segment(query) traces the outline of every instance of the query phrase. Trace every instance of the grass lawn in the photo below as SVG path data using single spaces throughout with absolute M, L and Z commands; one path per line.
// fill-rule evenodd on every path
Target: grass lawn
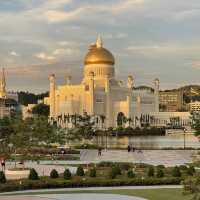
M 191 200 L 191 196 L 186 196 L 182 194 L 182 189 L 132 189 L 134 190 L 128 189 L 121 189 L 117 190 L 95 190 L 91 191 L 89 190 L 71 191 L 73 192 L 67 191 L 65 192 L 61 191 L 57 191 L 41 192 L 33 193 L 35 192 L 30 193 L 26 193 L 26 195 L 30 195 L 47 194 L 59 194 L 78 193 L 94 193 L 115 194 L 124 195 L 141 197 L 145 198 L 149 200 Z M 11 195 L 23 195 L 23 191 L 22 193 L 14 194 Z

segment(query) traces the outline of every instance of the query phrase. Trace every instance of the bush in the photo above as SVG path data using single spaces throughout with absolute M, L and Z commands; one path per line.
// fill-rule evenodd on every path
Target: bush
M 79 176 L 84 176 L 85 175 L 84 170 L 82 166 L 80 166 L 77 168 L 76 175 Z
M 30 171 L 29 178 L 29 180 L 38 180 L 39 179 L 38 174 L 35 169 L 32 168 Z
M 188 169 L 186 165 L 180 165 L 179 168 L 180 170 L 184 170 L 183 171 Z
M 94 168 L 92 168 L 89 173 L 89 176 L 92 177 L 96 177 L 96 169 Z
M 154 167 L 150 166 L 152 167 L 149 167 L 148 172 L 148 177 L 153 177 L 154 175 Z
M 164 171 L 160 168 L 157 169 L 157 175 L 156 173 L 157 178 L 161 178 L 164 177 Z
M 50 177 L 54 179 L 58 178 L 59 176 L 58 172 L 54 169 L 53 169 L 50 174 Z
M 135 176 L 135 172 L 134 174 L 133 170 L 129 170 L 127 173 L 127 177 L 130 178 L 134 178 Z
M 6 179 L 5 175 L 3 171 L 0 171 L 0 183 L 6 183 Z
M 117 174 L 115 175 L 121 175 L 122 174 L 121 171 L 121 167 L 120 169 L 119 165 L 116 165 L 112 167 L 113 171 Z
M 23 180 L 21 185 L 20 186 L 19 181 L 9 181 L 8 183 L 4 184 L 0 184 L 0 192 L 4 192 L 34 189 L 41 189 L 62 188 L 68 188 L 93 187 L 97 187 L 124 186 L 137 186 L 158 185 L 175 185 L 180 184 L 182 180 L 181 178 L 167 177 L 161 178 L 163 179 L 157 178 L 144 178 L 144 179 L 137 177 L 139 178 L 129 179 L 101 179 L 95 180 L 90 178 L 80 179 L 73 179 L 69 181 L 67 181 L 63 179 L 53 179 L 47 178 L 44 180 L 45 179 L 41 179 L 37 181 L 27 180 Z
M 173 168 L 172 172 L 172 176 L 175 177 L 181 177 L 181 172 L 178 166 L 177 166 Z
M 116 165 L 112 167 L 110 173 L 109 172 L 109 177 L 112 179 L 116 178 L 117 175 L 121 175 L 121 170 L 119 166 L 117 165 Z
M 195 172 L 195 168 L 193 166 L 189 166 L 191 167 L 187 168 L 187 171 L 186 171 L 189 176 L 193 176 Z
M 72 176 L 70 170 L 69 169 L 65 169 L 63 176 L 65 180 L 70 180 Z

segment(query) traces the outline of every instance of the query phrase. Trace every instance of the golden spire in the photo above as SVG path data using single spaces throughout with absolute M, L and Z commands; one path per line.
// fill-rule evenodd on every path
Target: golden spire
M 2 68 L 2 71 L 0 83 L 0 98 L 5 98 L 6 96 L 6 83 L 5 74 L 5 70 L 6 69 Z
M 101 34 L 99 34 L 96 41 L 96 46 L 97 48 L 101 48 L 103 45 L 102 39 L 100 35 Z

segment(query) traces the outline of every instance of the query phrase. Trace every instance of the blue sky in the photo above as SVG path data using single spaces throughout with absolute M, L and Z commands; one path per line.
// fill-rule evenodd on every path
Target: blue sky
M 100 0 L 0 0 L 0 65 L 6 68 L 7 76 L 7 85 L 10 90 L 28 90 L 38 92 L 43 91 L 48 89 L 48 76 L 51 72 L 56 74 L 58 83 L 63 83 L 65 74 L 71 74 L 75 83 L 81 79 L 83 66 L 83 60 L 89 45 L 95 41 L 98 33 L 100 33 L 104 42 L 104 46 L 110 50 L 114 55 L 116 59 L 116 67 L 117 77 L 125 81 L 129 73 L 135 77 L 137 85 L 145 84 L 151 86 L 153 79 L 159 78 L 161 83 L 161 88 L 173 88 L 192 83 L 200 85 L 200 1 L 198 0 Z

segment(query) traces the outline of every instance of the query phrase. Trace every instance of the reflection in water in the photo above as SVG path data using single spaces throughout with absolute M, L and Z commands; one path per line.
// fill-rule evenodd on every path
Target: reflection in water
M 128 145 L 133 146 L 137 148 L 147 148 L 151 149 L 162 148 L 183 148 L 184 146 L 184 135 L 182 134 L 170 134 L 172 135 L 160 136 L 118 136 L 120 137 L 111 136 L 105 137 L 107 136 L 100 136 L 95 138 L 95 143 L 110 148 L 127 148 Z M 200 143 L 198 140 L 198 138 L 191 134 L 186 134 L 185 137 L 185 141 L 186 147 L 195 148 L 200 148 Z

